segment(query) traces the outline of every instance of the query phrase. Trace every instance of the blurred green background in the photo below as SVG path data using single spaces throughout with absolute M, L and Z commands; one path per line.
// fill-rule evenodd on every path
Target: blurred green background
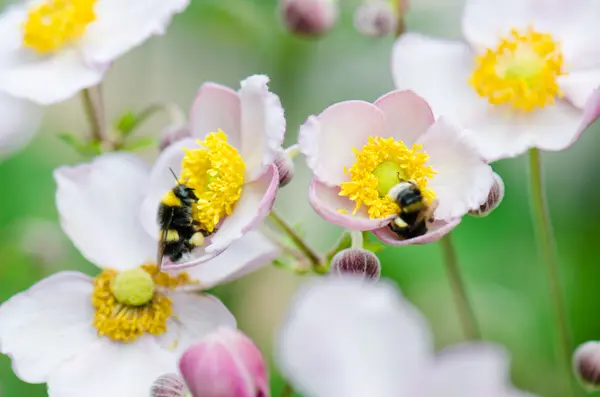
M 105 93 L 109 117 L 115 118 L 126 109 L 140 109 L 147 103 L 159 100 L 176 102 L 187 109 L 199 85 L 211 80 L 237 88 L 240 80 L 253 73 L 267 73 L 271 78 L 271 90 L 279 94 L 286 110 L 288 123 L 287 144 L 294 144 L 298 127 L 309 114 L 316 113 L 333 102 L 349 99 L 373 100 L 393 88 L 388 66 L 393 38 L 371 39 L 362 36 L 353 29 L 352 18 L 358 0 L 342 1 L 341 21 L 326 37 L 315 41 L 293 37 L 284 30 L 276 10 L 277 0 L 193 0 L 187 12 L 176 17 L 166 36 L 153 39 L 116 62 L 105 79 Z M 544 269 L 538 260 L 528 206 L 526 161 L 524 157 L 498 162 L 493 167 L 505 179 L 506 195 L 501 206 L 487 219 L 466 218 L 454 233 L 460 264 L 485 337 L 509 348 L 513 358 L 512 377 L 518 386 L 543 396 L 560 397 L 554 381 L 558 373 L 553 345 L 555 334 Z M 47 109 L 43 129 L 26 149 L 0 162 L 0 303 L 49 274 L 64 269 L 78 269 L 93 275 L 96 269 L 86 262 L 61 232 L 54 202 L 55 187 L 51 172 L 55 167 L 84 160 L 56 137 L 60 131 L 81 135 L 88 133 L 78 97 Z M 600 297 L 600 210 L 596 205 L 600 198 L 597 149 L 600 145 L 599 125 L 589 130 L 569 151 L 543 154 L 548 193 L 562 267 L 561 280 L 565 288 L 571 325 L 576 343 L 600 338 L 600 322 L 596 311 Z M 429 317 L 439 347 L 460 341 L 462 337 L 441 260 L 440 247 L 434 245 L 386 249 L 380 253 L 384 276 L 394 280 L 409 298 Z M 271 351 L 273 337 L 296 287 L 305 279 L 276 268 L 267 268 L 241 280 L 220 288 L 216 292 L 239 318 L 240 328 L 253 337 L 268 358 Z M 291 223 L 304 222 L 308 240 L 324 251 L 334 243 L 341 230 L 328 224 L 312 212 L 305 198 L 309 176 L 302 158 L 297 160 L 297 179 L 280 193 L 276 205 Z M 459 38 L 461 0 L 414 0 L 407 21 L 408 30 Z M 27 385 L 13 375 L 7 356 L 0 357 L 0 392 L 4 397 L 45 396 L 45 385 Z M 144 135 L 157 137 L 166 120 L 158 116 L 142 130 Z M 271 362 L 273 394 L 278 395 L 283 383 Z M 155 149 L 139 153 L 150 161 L 157 155 Z

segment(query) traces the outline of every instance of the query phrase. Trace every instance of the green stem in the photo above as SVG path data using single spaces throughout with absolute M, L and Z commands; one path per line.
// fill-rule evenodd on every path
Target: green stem
M 320 255 L 311 247 L 304 240 L 277 212 L 276 210 L 272 210 L 269 216 L 287 236 L 291 239 L 294 244 L 306 257 L 311 263 L 314 271 L 318 273 L 324 273 L 326 270 Z
M 532 214 L 535 227 L 539 252 L 545 265 L 558 334 L 558 345 L 560 350 L 561 360 L 564 372 L 567 377 L 565 388 L 567 393 L 564 395 L 575 396 L 577 390 L 574 379 L 571 375 L 571 351 L 572 341 L 562 292 L 556 246 L 543 185 L 543 179 L 540 154 L 539 149 L 533 148 L 529 152 L 530 183 Z
M 101 91 L 97 88 L 98 97 L 94 99 L 94 95 L 92 91 L 95 88 L 87 88 L 82 91 L 82 101 L 88 119 L 91 125 L 91 137 L 94 142 L 102 142 L 105 140 L 104 119 L 103 109 L 101 103 L 102 98 L 100 97 Z
M 294 391 L 292 387 L 289 383 L 286 383 L 282 389 L 281 394 L 280 392 L 280 397 L 292 397 L 294 393 Z
M 363 233 L 362 231 L 351 230 L 350 232 L 351 240 L 351 248 L 354 249 L 362 249 L 364 244 L 364 240 Z
M 474 340 L 481 339 L 481 334 L 477 324 L 476 317 L 468 299 L 464 283 L 462 279 L 456 254 L 451 235 L 450 233 L 444 236 L 440 241 L 447 275 L 449 279 L 455 302 L 463 331 L 467 339 Z
M 157 103 L 150 105 L 141 111 L 137 116 L 134 124 L 129 129 L 126 133 L 131 133 L 155 114 L 159 112 L 164 112 L 168 115 L 171 125 L 175 128 L 180 128 L 186 125 L 186 117 L 182 110 L 176 105 L 172 103 Z

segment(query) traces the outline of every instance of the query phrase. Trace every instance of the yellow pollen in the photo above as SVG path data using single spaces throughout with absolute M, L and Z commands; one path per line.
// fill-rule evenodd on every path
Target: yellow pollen
M 92 297 L 92 304 L 95 310 L 93 325 L 96 327 L 100 336 L 105 336 L 113 340 L 128 343 L 133 342 L 139 337 L 145 334 L 160 335 L 167 331 L 167 321 L 172 313 L 172 301 L 166 293 L 174 288 L 193 283 L 185 272 L 173 277 L 159 270 L 157 265 L 143 265 L 135 271 L 144 271 L 149 275 L 154 287 L 152 297 L 142 304 L 131 304 L 118 299 L 113 292 L 113 286 L 117 278 L 126 272 L 119 273 L 115 270 L 106 270 L 96 277 Z M 139 274 L 135 274 L 136 279 L 142 279 Z
M 423 146 L 416 144 L 410 149 L 401 141 L 396 141 L 392 138 L 369 137 L 368 142 L 361 150 L 354 149 L 356 161 L 349 170 L 344 170 L 350 177 L 350 181 L 341 183 L 340 196 L 346 196 L 356 204 L 353 214 L 363 205 L 367 207 L 370 218 L 382 218 L 399 213 L 399 209 L 397 205 L 387 194 L 390 188 L 401 181 L 414 181 L 417 185 L 428 202 L 432 201 L 435 197 L 435 193 L 427 187 L 428 180 L 435 176 L 435 171 L 429 166 L 425 166 L 429 156 L 421 151 Z
M 470 78 L 469 82 L 480 96 L 486 97 L 489 103 L 494 105 L 508 104 L 520 111 L 527 112 L 553 104 L 556 97 L 561 98 L 563 95 L 557 83 L 558 76 L 565 75 L 563 56 L 559 43 L 549 34 L 537 32 L 530 28 L 524 33 L 520 33 L 514 28 L 507 37 L 503 38 L 495 49 L 488 49 L 476 58 L 474 71 Z
M 193 210 L 193 216 L 208 232 L 212 232 L 224 216 L 230 215 L 241 195 L 244 182 L 245 165 L 236 148 L 228 144 L 226 135 L 220 128 L 217 133 L 209 133 L 204 141 L 197 141 L 201 148 L 195 149 L 184 149 L 186 153 L 182 163 L 181 182 L 194 189 L 198 200 Z
M 73 43 L 83 35 L 88 25 L 96 19 L 94 8 L 96 0 L 46 0 L 41 4 L 30 10 L 27 19 L 22 26 L 23 32 L 23 41 L 24 45 L 42 54 L 49 54 Z

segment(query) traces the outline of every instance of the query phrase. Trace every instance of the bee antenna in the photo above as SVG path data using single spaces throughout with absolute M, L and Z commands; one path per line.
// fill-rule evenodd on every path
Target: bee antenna
M 175 179 L 178 185 L 179 183 L 180 185 L 178 177 L 176 175 L 173 170 L 169 167 L 169 169 Z

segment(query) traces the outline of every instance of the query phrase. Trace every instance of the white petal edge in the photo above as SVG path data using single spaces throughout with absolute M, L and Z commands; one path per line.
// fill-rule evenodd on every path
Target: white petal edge
M 461 217 L 448 222 L 442 221 L 436 221 L 429 225 L 427 233 L 425 235 L 405 240 L 399 238 L 389 227 L 385 227 L 372 231 L 377 238 L 385 244 L 394 246 L 419 245 L 431 243 L 435 242 L 453 230 L 462 221 Z
M 43 109 L 31 102 L 0 93 L 0 120 L 2 120 L 2 127 L 0 130 L 0 158 L 8 155 L 24 147 L 35 135 L 40 125 L 43 114 Z
M 246 165 L 245 181 L 250 182 L 258 179 L 265 173 L 274 160 L 283 143 L 286 126 L 284 111 L 278 96 L 270 91 L 268 87 L 269 78 L 264 75 L 253 75 L 242 81 L 239 93 L 241 104 L 241 149 L 240 153 Z
M 140 217 L 140 205 L 149 180 L 149 168 L 137 157 L 129 153 L 118 152 L 104 154 L 95 158 L 91 163 L 60 167 L 53 172 L 57 185 L 56 199 L 62 228 L 82 254 L 91 262 L 99 267 L 122 270 L 136 267 L 154 260 L 156 256 L 156 242 L 144 231 Z
M 76 272 L 60 272 L 39 282 L 27 290 L 14 296 L 0 306 L 0 351 L 12 358 L 13 371 L 21 379 L 29 383 L 45 383 L 52 372 L 97 341 L 96 329 L 92 326 L 93 308 L 90 302 L 93 287 L 92 280 L 86 275 Z
M 431 357 L 431 337 L 424 318 L 403 298 L 395 287 L 385 281 L 378 283 L 364 283 L 360 278 L 342 277 L 314 281 L 303 287 L 293 300 L 290 312 L 280 332 L 276 346 L 275 358 L 282 372 L 302 394 L 313 396 L 330 396 L 363 397 L 369 395 L 384 397 L 395 397 L 409 393 L 411 380 L 421 366 Z
M 596 69 L 578 70 L 574 71 L 564 76 L 559 77 L 558 82 L 559 86 L 564 93 L 567 100 L 576 107 L 580 109 L 583 109 L 594 90 L 600 87 L 600 62 Z
M 356 159 L 353 149 L 361 149 L 368 141 L 368 136 L 384 136 L 386 131 L 386 123 L 384 113 L 377 107 L 370 103 L 362 101 L 345 101 L 330 106 L 317 116 L 310 116 L 300 129 L 298 140 L 301 152 L 306 156 L 307 163 L 316 177 L 323 183 L 329 186 L 337 186 L 349 178 L 344 172 L 344 167 L 350 167 Z

